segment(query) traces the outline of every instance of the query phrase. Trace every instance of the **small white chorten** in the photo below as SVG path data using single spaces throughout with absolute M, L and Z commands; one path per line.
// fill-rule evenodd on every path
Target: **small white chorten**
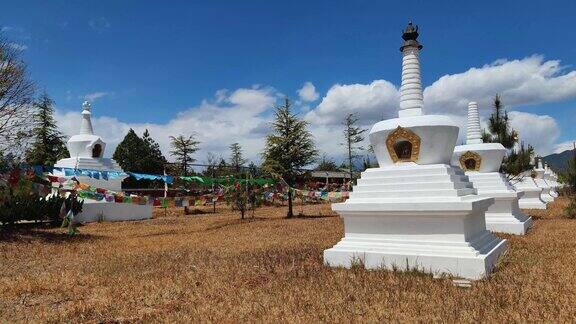
M 82 119 L 79 134 L 73 136 L 68 140 L 67 145 L 71 157 L 61 160 L 56 163 L 55 167 L 74 169 L 119 172 L 123 172 L 120 166 L 112 159 L 103 157 L 106 144 L 100 136 L 95 135 L 93 129 L 91 121 L 91 106 L 87 101 L 83 103 Z M 84 199 L 82 211 L 79 215 L 75 216 L 75 222 L 116 221 L 123 221 L 148 219 L 152 217 L 152 208 L 151 204 L 141 205 L 110 202 L 105 200 Z M 95 188 L 101 188 L 117 192 L 121 192 L 121 182 L 127 176 L 125 175 L 114 177 L 110 175 L 108 179 L 99 179 L 82 175 L 83 176 L 75 176 L 81 183 L 85 183 Z M 67 176 L 63 168 L 60 172 L 56 168 L 53 175 L 60 176 Z
M 94 134 L 93 127 L 91 121 L 91 106 L 89 102 L 85 101 L 83 105 L 82 117 L 79 134 L 72 136 L 67 142 L 67 147 L 70 154 L 70 158 L 59 160 L 54 167 L 59 167 L 75 169 L 81 169 L 122 172 L 122 169 L 115 160 L 103 157 L 106 144 L 100 136 Z M 79 181 L 86 183 L 92 186 L 120 192 L 123 178 L 111 179 L 107 180 L 97 179 L 85 176 L 79 176 Z M 56 171 L 55 175 L 65 175 L 60 174 Z
M 544 175 L 544 179 L 549 186 L 551 187 L 550 194 L 553 198 L 557 198 L 559 195 L 557 191 L 558 184 L 556 180 L 554 178 L 552 171 L 549 167 L 547 163 L 544 163 L 544 171 L 545 169 Z
M 375 123 L 369 134 L 379 165 L 363 172 L 349 199 L 345 203 L 333 204 L 331 208 L 343 218 L 345 230 L 344 238 L 333 247 L 324 251 L 324 260 L 328 265 L 350 267 L 355 264 L 362 264 L 365 268 L 412 269 L 417 269 L 435 274 L 447 274 L 472 279 L 478 279 L 489 275 L 501 253 L 506 250 L 506 242 L 486 230 L 484 212 L 495 200 L 476 196 L 476 191 L 461 169 L 450 166 L 450 161 L 459 132 L 457 124 L 445 115 L 423 115 L 423 96 L 420 76 L 419 51 L 422 47 L 417 40 L 418 28 L 409 23 L 402 36 L 404 43 L 400 50 L 403 56 L 399 117 Z
M 545 170 L 542 163 L 542 159 L 538 157 L 538 161 L 533 171 L 535 184 L 542 189 L 541 198 L 545 203 L 553 202 L 554 198 L 551 193 L 552 187 L 548 184 L 544 178 Z
M 514 187 L 518 192 L 522 192 L 523 194 L 519 199 L 519 207 L 523 209 L 546 209 L 547 207 L 546 203 L 541 198 L 542 193 L 543 189 L 538 186 L 531 175 L 531 172 L 526 173 L 519 179 L 512 182 Z
M 452 158 L 451 164 L 462 168 L 477 190 L 479 195 L 483 197 L 494 198 L 494 202 L 487 210 L 485 216 L 487 229 L 491 231 L 522 235 L 526 233 L 532 222 L 531 218 L 525 215 L 519 208 L 518 197 L 524 194 L 516 191 L 505 176 L 499 172 L 502 161 L 506 153 L 506 149 L 499 143 L 484 143 L 483 144 L 477 102 L 470 102 L 468 108 L 467 141 L 465 145 L 456 146 Z

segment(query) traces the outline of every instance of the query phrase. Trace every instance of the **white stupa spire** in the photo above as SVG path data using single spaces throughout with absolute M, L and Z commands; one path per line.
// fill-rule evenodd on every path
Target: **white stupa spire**
M 83 106 L 82 117 L 80 132 L 79 134 L 82 135 L 94 135 L 93 128 L 91 122 L 91 106 L 89 102 L 85 101 L 82 106 Z
M 423 46 L 417 41 L 418 33 L 418 26 L 414 27 L 410 21 L 403 33 L 404 44 L 400 49 L 403 55 L 402 68 L 402 81 L 400 91 L 400 104 L 399 117 L 419 116 L 423 114 L 423 92 L 420 74 L 419 53 Z
M 476 102 L 469 102 L 468 107 L 468 114 L 467 135 L 467 139 L 466 144 L 479 144 L 483 143 L 479 117 L 478 106 Z

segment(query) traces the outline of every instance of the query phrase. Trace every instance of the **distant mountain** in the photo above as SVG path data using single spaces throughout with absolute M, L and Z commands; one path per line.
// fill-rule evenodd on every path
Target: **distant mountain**
M 568 150 L 561 153 L 552 154 L 547 156 L 543 157 L 543 160 L 550 165 L 548 166 L 554 170 L 563 172 L 567 169 L 568 165 L 568 161 L 574 156 L 575 152 L 575 150 Z

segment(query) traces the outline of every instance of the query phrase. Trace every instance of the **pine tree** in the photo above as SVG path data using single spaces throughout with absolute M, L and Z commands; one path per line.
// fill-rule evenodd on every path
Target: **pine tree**
M 529 145 L 525 146 L 522 141 L 519 148 L 511 150 L 507 157 L 505 157 L 504 161 L 501 167 L 501 172 L 507 174 L 513 178 L 521 174 L 525 171 L 533 169 L 533 164 L 531 163 L 534 152 L 533 146 Z
M 221 157 L 219 162 L 216 168 L 216 172 L 219 178 L 220 177 L 226 176 L 231 174 L 230 169 L 224 158 Z
M 234 169 L 237 174 L 240 173 L 242 167 L 247 161 L 247 160 L 243 158 L 242 147 L 238 143 L 234 143 L 229 146 L 229 148 L 231 152 L 230 161 L 230 165 L 235 168 Z
M 254 178 L 258 178 L 262 176 L 260 169 L 254 162 L 250 162 L 250 163 L 248 166 L 248 171 L 250 175 Z
M 271 125 L 272 132 L 267 135 L 265 151 L 262 153 L 263 159 L 263 168 L 270 173 L 279 175 L 291 186 L 295 185 L 296 177 L 302 172 L 301 168 L 314 162 L 318 154 L 313 139 L 312 135 L 307 129 L 308 123 L 292 113 L 290 101 L 285 98 L 285 104 L 275 108 L 275 118 Z M 292 192 L 289 188 L 288 193 L 288 209 L 287 218 L 293 217 L 292 202 Z
M 199 150 L 198 146 L 200 142 L 196 140 L 193 135 L 186 137 L 180 135 L 176 137 L 170 136 L 172 149 L 170 153 L 175 159 L 180 168 L 181 173 L 185 176 L 189 175 L 189 171 L 191 168 L 191 164 L 196 161 L 192 156 L 195 152 Z
M 64 137 L 58 129 L 53 116 L 54 113 L 53 102 L 47 93 L 43 93 L 39 99 L 34 104 L 36 111 L 33 118 L 35 126 L 33 130 L 34 141 L 31 147 L 26 154 L 26 160 L 28 164 L 35 165 L 54 165 L 60 159 L 68 157 L 69 153 L 65 145 Z
M 138 136 L 133 129 L 130 129 L 122 141 L 118 145 L 113 155 L 113 159 L 116 160 L 123 170 L 131 172 L 143 173 L 142 162 L 141 158 L 147 155 L 146 145 L 143 139 Z
M 141 160 L 141 166 L 140 168 L 143 173 L 157 174 L 161 174 L 164 172 L 164 168 L 167 162 L 166 158 L 162 154 L 159 144 L 151 137 L 147 128 L 143 134 L 142 139 L 144 143 L 146 152 L 145 153 Z
M 331 159 L 325 154 L 323 154 L 320 162 L 316 168 L 315 169 L 315 170 L 320 171 L 338 171 L 339 169 L 335 162 Z
M 509 126 L 509 118 L 506 110 L 502 106 L 501 98 L 499 94 L 496 94 L 493 106 L 494 110 L 489 119 L 489 126 L 488 124 L 489 134 L 485 130 L 483 133 L 483 141 L 486 143 L 501 143 L 506 149 L 512 149 L 518 140 L 518 133 Z
M 344 131 L 344 136 L 345 142 L 340 144 L 347 148 L 348 164 L 349 173 L 352 180 L 353 176 L 353 160 L 358 156 L 357 151 L 360 150 L 364 150 L 364 148 L 358 144 L 365 140 L 363 135 L 367 130 L 357 126 L 356 125 L 359 119 L 355 114 L 351 113 L 345 117 L 343 124 L 345 126 Z

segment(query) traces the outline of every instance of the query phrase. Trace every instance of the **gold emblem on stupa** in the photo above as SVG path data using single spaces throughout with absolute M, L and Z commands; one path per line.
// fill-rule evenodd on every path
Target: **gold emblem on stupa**
M 466 151 L 465 153 L 461 155 L 459 160 L 461 168 L 465 171 L 478 171 L 480 170 L 481 162 L 481 158 L 479 154 L 475 152 L 470 151 Z
M 389 134 L 386 140 L 386 145 L 389 153 L 394 163 L 399 162 L 414 162 L 418 161 L 421 141 L 419 136 L 409 129 L 398 126 L 394 131 Z

